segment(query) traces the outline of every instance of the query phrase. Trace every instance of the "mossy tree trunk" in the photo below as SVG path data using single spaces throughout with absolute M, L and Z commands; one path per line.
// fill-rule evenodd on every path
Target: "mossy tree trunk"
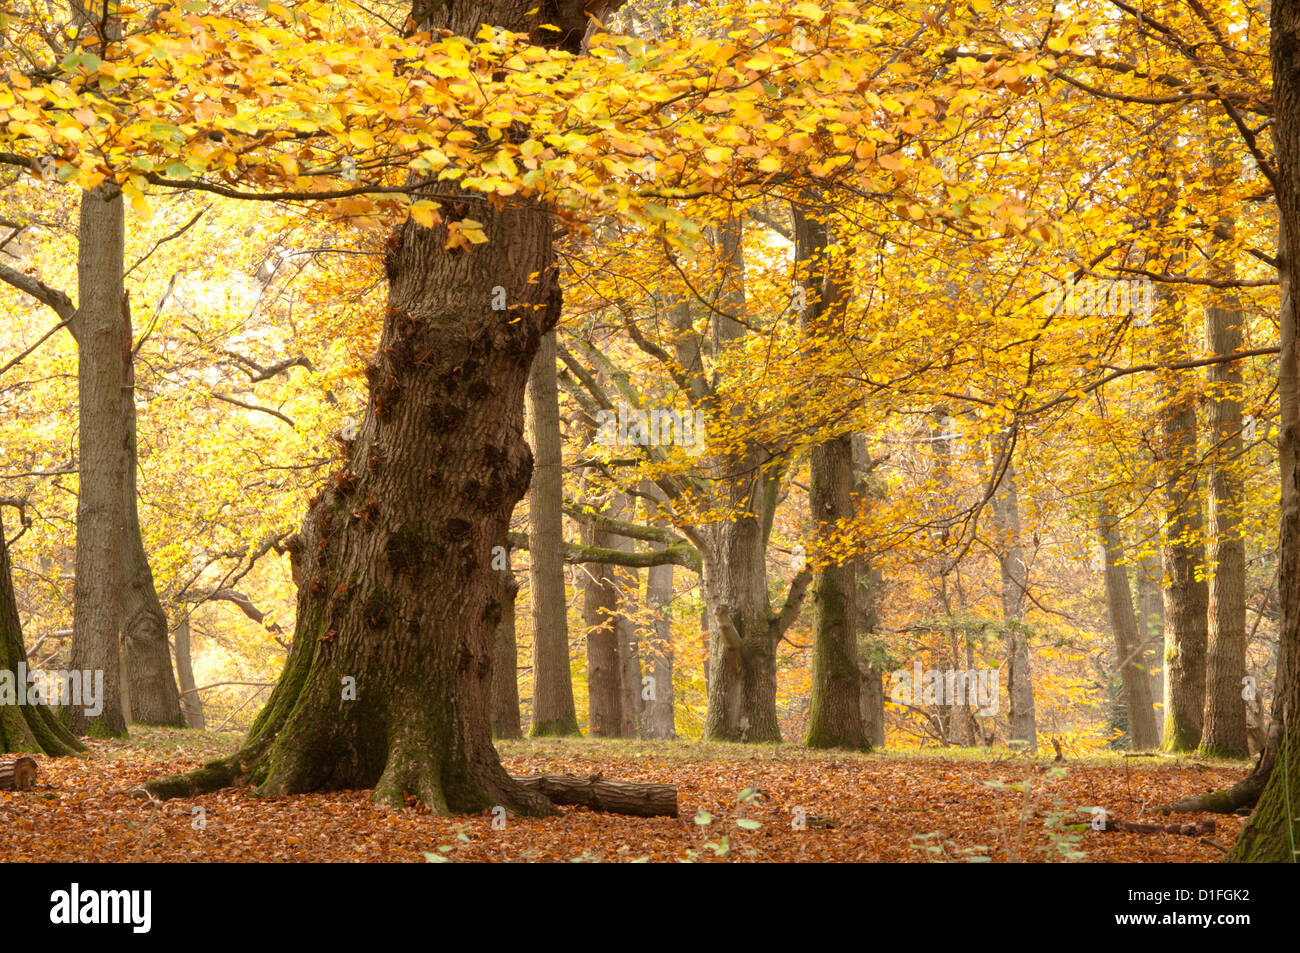
M 1300 339 L 1294 293 L 1298 268 L 1290 251 L 1300 247 L 1300 0 L 1274 0 L 1271 10 L 1271 46 L 1275 116 L 1273 132 L 1277 169 L 1275 182 L 1281 229 L 1279 254 L 1282 289 L 1279 394 L 1280 405 L 1281 525 L 1279 584 L 1281 615 L 1278 670 L 1273 711 L 1277 755 L 1256 807 L 1228 857 L 1229 861 L 1300 862 L 1300 817 L 1300 643 Z
M 239 753 L 191 774 L 151 783 L 158 795 L 184 794 L 225 784 L 246 772 L 260 793 L 281 794 L 349 788 L 374 788 L 374 800 L 399 809 L 413 796 L 438 813 L 476 812 L 497 805 L 519 813 L 542 815 L 555 810 L 548 800 L 509 778 L 492 744 L 489 689 L 494 633 L 504 610 L 492 550 L 506 543 L 510 515 L 529 484 L 533 457 L 524 437 L 523 396 L 541 336 L 554 327 L 563 305 L 552 244 L 553 217 L 532 199 L 500 208 L 466 194 L 463 211 L 483 223 L 489 242 L 470 251 L 448 250 L 446 226 L 426 228 L 409 221 L 393 234 L 385 260 L 389 289 L 379 352 L 366 370 L 371 387 L 367 411 L 342 467 L 310 506 L 300 537 L 287 544 L 301 572 L 295 640 L 282 676 Z M 537 9 L 523 0 L 480 1 L 415 8 L 416 24 L 472 37 L 483 23 L 545 37 L 576 53 L 586 24 L 579 3 L 554 2 Z M 542 23 L 554 23 L 560 31 L 540 31 Z M 495 310 L 501 288 L 507 307 Z M 444 218 L 456 213 L 444 200 Z
M 816 748 L 871 749 L 863 726 L 861 703 L 861 673 L 857 661 L 856 578 L 854 562 L 838 538 L 840 527 L 854 517 L 854 478 L 852 434 L 847 432 L 830 437 L 811 448 L 809 507 L 815 529 L 817 566 L 812 585 L 814 618 L 811 699 L 804 744 Z M 801 317 L 806 349 L 814 353 L 833 345 L 850 292 L 841 259 L 830 260 L 830 232 L 826 209 L 796 201 L 792 206 L 797 261 L 807 301 Z
M 1127 569 L 1123 561 L 1123 546 L 1114 515 L 1108 506 L 1103 505 L 1098 517 L 1098 531 L 1104 554 L 1104 579 L 1107 605 L 1115 643 L 1115 654 L 1123 689 L 1131 750 L 1139 751 L 1151 750 L 1159 744 L 1160 738 L 1154 712 L 1149 677 L 1145 667 L 1139 628 L 1134 608 Z
M 17 704 L 19 691 L 27 692 L 17 684 L 20 674 L 25 679 L 27 659 L 12 577 L 12 571 L 3 522 L 0 518 L 0 753 L 35 752 L 53 756 L 61 756 L 84 750 L 81 744 L 55 716 L 54 712 L 42 704 Z M 7 696 L 11 690 L 16 695 L 11 701 Z

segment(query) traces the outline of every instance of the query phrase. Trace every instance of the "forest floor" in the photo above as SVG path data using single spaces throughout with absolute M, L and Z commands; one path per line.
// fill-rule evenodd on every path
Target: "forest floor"
M 504 818 L 504 828 L 494 828 L 492 814 L 444 819 L 418 810 L 394 814 L 371 803 L 368 790 L 258 799 L 242 788 L 155 804 L 127 792 L 144 781 L 188 769 L 233 750 L 239 735 L 133 728 L 130 741 L 92 742 L 89 758 L 37 758 L 40 774 L 34 792 L 0 792 L 0 861 L 424 861 L 426 853 L 454 861 L 955 861 L 986 857 L 993 861 L 1214 862 L 1234 840 L 1246 819 L 1211 815 L 1153 816 L 1156 805 L 1230 784 L 1245 774 L 1248 764 L 1188 758 L 1125 758 L 1120 754 L 1053 763 L 1051 753 L 1035 758 L 1001 749 L 888 750 L 868 755 L 810 751 L 794 744 L 755 746 L 706 743 L 590 740 L 534 740 L 498 743 L 511 773 L 601 773 L 609 779 L 676 784 L 680 817 L 647 819 L 598 813 L 570 806 L 551 819 Z M 1209 837 L 1095 831 L 1089 824 L 1092 807 L 1103 807 L 1111 818 L 1158 823 L 1213 819 L 1218 827 Z M 746 790 L 759 792 L 742 804 L 738 798 Z

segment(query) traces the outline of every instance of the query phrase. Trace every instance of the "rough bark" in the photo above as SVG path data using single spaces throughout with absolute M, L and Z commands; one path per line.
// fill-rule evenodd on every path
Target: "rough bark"
M 128 701 L 129 720 L 141 724 L 180 727 L 185 725 L 172 664 L 167 634 L 167 618 L 157 594 L 152 573 L 142 539 L 137 500 L 138 441 L 134 385 L 134 358 L 129 349 L 132 339 L 130 308 L 124 304 L 123 313 L 127 351 L 125 368 L 126 382 L 120 396 L 124 431 L 124 476 L 122 486 L 122 622 L 123 692 Z
M 35 752 L 53 756 L 61 756 L 84 750 L 81 744 L 44 704 L 17 704 L 17 696 L 11 701 L 4 695 L 5 689 L 0 687 L 0 752 Z M 9 687 L 17 694 L 20 672 L 25 679 L 27 658 L 13 583 L 8 547 L 5 543 L 3 520 L 0 518 L 0 679 L 13 681 Z
M 1204 714 L 1199 750 L 1205 756 L 1247 758 L 1248 754 L 1246 709 L 1241 689 L 1246 671 L 1246 628 L 1245 547 L 1241 522 L 1243 491 L 1238 459 L 1243 449 L 1242 372 L 1239 362 L 1213 364 L 1206 370 L 1213 391 L 1209 403 L 1209 426 L 1213 449 L 1208 477 L 1208 535 L 1213 572 L 1208 581 L 1208 603 Z M 1212 354 L 1232 353 L 1242 348 L 1244 315 L 1233 307 L 1209 307 L 1206 314 L 1206 342 Z M 1221 277 L 1233 278 L 1232 269 L 1223 267 Z M 1219 223 L 1231 233 L 1231 219 Z
M 1279 385 L 1280 416 L 1281 512 L 1279 587 L 1281 610 L 1278 669 L 1273 710 L 1278 742 L 1265 748 L 1276 748 L 1275 761 L 1253 813 L 1227 858 L 1231 861 L 1296 862 L 1299 837 L 1296 806 L 1300 804 L 1300 664 L 1300 539 L 1300 339 L 1294 292 L 1297 274 L 1293 250 L 1300 248 L 1300 1 L 1274 0 L 1271 10 L 1271 50 L 1275 120 L 1272 132 L 1276 167 L 1276 192 L 1281 229 L 1279 253 L 1282 292 Z
M 494 738 L 517 739 L 522 737 L 518 690 L 517 651 L 515 613 L 519 585 L 510 569 L 500 570 L 500 597 L 502 605 L 502 615 L 495 632 L 491 681 L 491 705 L 492 731 Z
M 645 817 L 678 817 L 677 788 L 666 784 L 610 781 L 597 774 L 587 778 L 565 775 L 514 776 L 512 780 L 529 790 L 538 792 L 556 804 L 583 806 L 598 811 Z
M 1161 746 L 1170 751 L 1193 751 L 1201 739 L 1205 701 L 1205 658 L 1207 634 L 1208 585 L 1197 573 L 1204 567 L 1204 526 L 1196 461 L 1197 449 L 1197 416 L 1194 396 L 1173 379 L 1165 382 L 1160 415 L 1161 441 L 1160 455 L 1165 521 L 1162 551 L 1163 571 L 1168 582 L 1165 588 L 1164 721 Z M 1180 310 L 1161 293 L 1163 342 L 1166 355 L 1177 361 L 1186 353 Z
M 1149 678 L 1144 663 L 1140 632 L 1133 604 L 1126 565 L 1122 561 L 1124 553 L 1122 540 L 1113 514 L 1108 506 L 1103 505 L 1098 518 L 1098 532 L 1105 559 L 1104 579 L 1108 611 L 1115 643 L 1116 662 L 1121 679 L 1127 714 L 1130 748 L 1137 751 L 1149 750 L 1159 745 L 1160 737 L 1154 711 Z
M 232 782 L 246 772 L 260 793 L 279 794 L 348 788 L 374 788 L 375 801 L 400 809 L 410 795 L 439 813 L 476 812 L 496 805 L 535 816 L 555 810 L 546 798 L 509 778 L 492 746 L 489 689 L 494 632 L 503 609 L 491 550 L 506 543 L 510 514 L 528 486 L 533 457 L 523 437 L 523 394 L 540 340 L 560 317 L 562 301 L 552 241 L 553 218 L 538 202 L 525 199 L 498 209 L 470 194 L 462 203 L 482 223 L 489 242 L 469 251 L 446 249 L 447 229 L 408 222 L 393 234 L 386 257 L 388 303 L 378 353 L 367 369 L 371 389 L 367 410 L 343 470 L 335 474 L 309 509 L 300 537 L 287 546 L 302 568 L 295 639 L 283 674 L 240 752 L 191 774 L 151 783 L 158 796 L 187 794 Z M 529 15 L 527 2 L 481 0 L 414 10 L 416 21 L 471 37 L 483 23 L 555 38 L 576 52 L 585 26 L 578 4 L 554 3 Z M 491 304 L 503 288 L 507 307 L 499 312 Z M 558 19 L 559 34 L 539 30 Z
M 102 736 L 124 735 L 127 724 L 123 715 L 119 635 L 122 618 L 122 544 L 125 429 L 122 402 L 128 344 L 124 344 L 123 281 L 124 220 L 121 193 L 106 185 L 82 194 L 79 215 L 78 310 L 74 322 L 78 347 L 78 452 L 79 478 L 71 669 L 103 675 L 102 712 L 91 716 L 83 705 L 66 707 L 66 716 L 77 732 Z
M 531 736 L 572 736 L 579 733 L 574 702 L 570 664 L 564 568 L 562 456 L 556 377 L 556 344 L 554 331 L 544 335 L 528 380 L 528 416 L 535 466 L 529 497 L 529 543 L 534 685 Z
M 34 787 L 38 771 L 36 761 L 30 757 L 21 757 L 14 759 L 0 760 L 0 790 L 12 790 L 21 791 L 30 790 Z

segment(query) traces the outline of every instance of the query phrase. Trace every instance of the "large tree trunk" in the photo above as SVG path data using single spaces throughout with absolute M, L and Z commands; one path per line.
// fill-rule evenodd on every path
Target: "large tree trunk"
M 857 663 L 857 630 L 854 562 L 839 555 L 838 527 L 854 518 L 853 488 L 854 481 L 852 434 L 842 433 L 815 446 L 811 449 L 809 507 L 817 538 L 818 564 L 813 583 L 814 622 L 811 695 L 805 743 L 808 747 L 870 750 L 862 722 L 861 673 Z M 829 228 L 822 210 L 806 210 L 800 202 L 792 205 L 797 260 L 808 301 L 801 318 L 808 346 L 815 350 L 833 340 L 850 293 L 840 260 L 829 261 Z
M 97 699 L 97 713 L 83 705 L 70 705 L 64 710 L 77 732 L 106 736 L 125 735 L 120 672 L 120 626 L 122 614 L 124 448 L 126 443 L 122 399 L 130 343 L 125 336 L 123 284 L 124 221 L 121 193 L 106 185 L 82 193 L 79 216 L 78 311 L 74 322 L 78 347 L 78 447 L 79 479 L 71 668 L 98 680 L 102 672 L 103 697 Z
M 167 619 L 156 592 L 153 576 L 142 540 L 137 501 L 138 438 L 134 388 L 134 359 L 129 350 L 126 357 L 126 384 L 120 395 L 125 434 L 124 457 L 122 544 L 122 655 L 124 659 L 123 692 L 128 701 L 129 720 L 143 724 L 181 727 L 185 725 L 173 671 L 167 635 Z M 129 306 L 124 303 L 125 339 L 129 348 L 132 332 Z
M 24 751 L 37 752 L 52 756 L 61 756 L 84 750 L 82 745 L 45 705 L 31 703 L 27 694 L 27 659 L 12 577 L 12 572 L 2 519 L 0 519 L 0 752 L 10 753 Z M 18 703 L 21 692 L 23 704 Z
M 1126 566 L 1122 562 L 1123 546 L 1113 514 L 1104 504 L 1098 518 L 1098 530 L 1105 557 L 1105 591 L 1115 644 L 1116 661 L 1122 682 L 1129 729 L 1130 747 L 1136 751 L 1151 750 L 1159 744 L 1160 737 L 1154 713 L 1149 678 L 1145 667 L 1140 633 L 1134 609 Z
M 529 498 L 529 538 L 534 690 L 530 733 L 533 737 L 578 734 L 570 665 L 564 568 L 562 454 L 556 375 L 556 334 L 552 331 L 544 335 L 528 381 L 528 414 L 531 440 L 536 462 Z
M 1210 365 L 1207 371 L 1213 390 L 1209 406 L 1210 435 L 1214 447 L 1208 481 L 1208 534 L 1213 572 L 1208 582 L 1208 603 L 1204 714 L 1199 749 L 1206 756 L 1248 757 L 1246 711 L 1241 689 L 1246 671 L 1245 547 L 1241 523 L 1243 496 L 1240 468 L 1243 417 L 1241 400 L 1242 372 L 1237 362 Z M 1230 354 L 1242 348 L 1244 315 L 1235 308 L 1209 307 L 1206 314 L 1206 340 L 1213 354 Z M 1221 269 L 1225 278 L 1233 277 L 1232 268 Z M 1231 230 L 1230 218 L 1220 223 Z
M 1037 751 L 1035 715 L 1028 628 L 1024 625 L 1023 616 L 1027 578 L 1027 568 L 1022 555 L 1020 517 L 1015 469 L 1009 461 L 993 499 L 994 520 L 1001 538 L 998 547 L 1001 576 L 1001 598 L 1007 645 L 1010 740 L 1024 742 L 1028 751 Z
M 385 262 L 390 289 L 379 351 L 369 368 L 370 402 L 345 466 L 314 502 L 290 551 L 302 566 L 295 641 L 281 678 L 239 753 L 196 772 L 150 785 L 161 796 L 188 793 L 232 782 L 247 767 L 260 793 L 373 787 L 375 801 L 400 809 L 411 795 L 439 813 L 480 811 L 495 805 L 536 816 L 554 811 L 550 802 L 509 778 L 492 746 L 489 689 L 494 633 L 503 609 L 491 550 L 506 543 L 510 513 L 529 485 L 533 458 L 523 435 L 523 396 L 539 341 L 560 317 L 562 300 L 552 243 L 553 219 L 542 205 L 527 199 L 498 209 L 474 195 L 465 200 L 490 241 L 471 250 L 446 250 L 446 226 L 426 228 L 409 221 L 394 234 Z M 525 0 L 478 1 L 415 9 L 416 22 L 472 37 L 484 22 L 521 33 L 559 19 L 560 32 L 538 31 L 577 51 L 584 25 L 579 3 L 553 3 L 529 17 Z M 506 309 L 493 310 L 498 285 L 505 291 Z
M 495 738 L 512 739 L 522 738 L 518 690 L 517 651 L 515 613 L 519 585 L 511 571 L 507 568 L 500 571 L 500 583 L 502 614 L 495 632 L 491 681 L 491 703 L 492 733 Z
M 1274 0 L 1271 11 L 1271 45 L 1275 118 L 1273 130 L 1277 198 L 1281 228 L 1279 255 L 1282 291 L 1279 387 L 1280 412 L 1281 514 L 1279 584 L 1281 611 L 1278 668 L 1273 710 L 1275 739 L 1264 750 L 1276 749 L 1275 760 L 1255 810 L 1227 858 L 1231 861 L 1296 862 L 1296 844 L 1300 839 L 1295 820 L 1300 799 L 1300 663 L 1300 536 L 1300 337 L 1297 333 L 1298 318 L 1294 298 L 1297 268 L 1289 249 L 1300 248 L 1300 1 Z

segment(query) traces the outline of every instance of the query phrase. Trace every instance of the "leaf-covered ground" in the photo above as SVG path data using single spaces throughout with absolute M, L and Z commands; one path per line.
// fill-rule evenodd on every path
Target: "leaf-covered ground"
M 503 829 L 494 829 L 492 814 L 444 819 L 419 811 L 392 813 L 372 805 L 367 790 L 262 799 L 238 788 L 156 805 L 127 792 L 145 780 L 190 768 L 231 749 L 235 736 L 134 729 L 131 742 L 94 742 L 90 758 L 39 759 L 38 788 L 31 792 L 0 792 L 0 861 L 423 861 L 428 853 L 454 861 L 911 861 L 963 859 L 1138 862 L 1217 861 L 1240 830 L 1245 818 L 1205 815 L 1151 816 L 1155 805 L 1231 783 L 1247 770 L 1244 765 L 1188 759 L 1086 759 L 1053 766 L 1049 756 L 1034 760 L 1005 751 L 887 752 L 866 756 L 808 751 L 795 745 L 761 746 L 585 740 L 508 742 L 500 746 L 511 773 L 602 773 L 609 779 L 677 784 L 680 818 L 639 819 L 564 807 L 563 816 L 540 820 L 506 817 Z M 1113 817 L 1162 823 L 1214 817 L 1218 829 L 1209 837 L 1092 831 L 1086 810 L 1100 805 Z

